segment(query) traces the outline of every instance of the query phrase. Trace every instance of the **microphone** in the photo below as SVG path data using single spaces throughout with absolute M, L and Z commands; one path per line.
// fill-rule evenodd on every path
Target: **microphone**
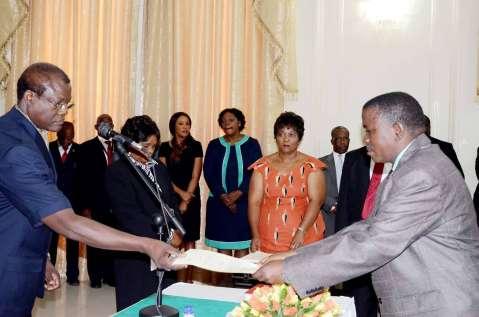
M 144 155 L 148 158 L 150 157 L 150 153 L 140 144 L 125 136 L 113 130 L 110 124 L 102 121 L 98 127 L 98 134 L 102 137 L 106 139 L 111 139 L 124 145 L 129 148 L 136 150 Z

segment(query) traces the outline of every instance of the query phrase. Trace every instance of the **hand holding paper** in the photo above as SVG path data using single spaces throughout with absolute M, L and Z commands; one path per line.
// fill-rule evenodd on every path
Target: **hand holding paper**
M 260 266 L 258 263 L 269 254 L 258 252 L 253 253 L 242 258 L 237 258 L 216 252 L 205 250 L 195 249 L 191 249 L 176 258 L 173 262 L 174 265 L 193 265 L 207 270 L 225 273 L 246 273 L 251 274 L 257 271 Z

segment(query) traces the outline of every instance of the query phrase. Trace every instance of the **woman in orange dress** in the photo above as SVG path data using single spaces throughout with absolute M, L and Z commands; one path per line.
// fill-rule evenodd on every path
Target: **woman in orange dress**
M 249 193 L 248 215 L 253 238 L 251 247 L 253 252 L 258 250 L 269 253 L 275 253 L 287 251 L 323 239 L 325 227 L 320 210 L 325 198 L 326 188 L 324 175 L 322 170 L 326 166 L 321 161 L 298 151 L 298 147 L 304 134 L 304 122 L 302 118 L 292 112 L 284 112 L 277 119 L 274 125 L 274 133 L 278 151 L 253 163 L 250 168 L 254 169 L 250 184 Z

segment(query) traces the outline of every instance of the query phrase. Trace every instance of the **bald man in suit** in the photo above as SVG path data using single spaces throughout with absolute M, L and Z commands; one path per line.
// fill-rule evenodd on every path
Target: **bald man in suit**
M 325 287 L 371 272 L 374 289 L 377 294 L 381 315 L 386 317 L 405 316 L 479 316 L 479 230 L 470 193 L 459 171 L 437 146 L 432 144 L 424 132 L 424 120 L 422 108 L 412 96 L 402 92 L 393 92 L 373 98 L 364 105 L 362 115 L 368 153 L 375 162 L 389 162 L 393 164 L 391 173 L 380 185 L 369 217 L 346 228 L 326 239 L 285 254 L 277 255 L 254 274 L 257 279 L 271 283 L 286 282 L 292 285 L 301 297 L 313 295 Z

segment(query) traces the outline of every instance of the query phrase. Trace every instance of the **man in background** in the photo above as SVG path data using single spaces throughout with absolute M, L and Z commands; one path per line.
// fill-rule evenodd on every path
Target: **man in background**
M 0 316 L 19 317 L 31 316 L 31 311 L 36 297 L 43 297 L 44 284 L 52 289 L 60 286 L 59 276 L 53 273 L 51 265 L 46 259 L 50 241 L 51 229 L 69 238 L 81 241 L 96 247 L 116 250 L 133 251 L 145 253 L 158 265 L 167 269 L 177 269 L 172 263 L 172 258 L 178 254 L 177 250 L 158 240 L 131 235 L 105 226 L 99 223 L 75 214 L 67 198 L 57 187 L 55 168 L 47 147 L 39 131 L 45 130 L 57 132 L 62 128 L 66 113 L 70 107 L 71 92 L 70 79 L 61 69 L 54 65 L 46 63 L 35 63 L 26 68 L 17 82 L 17 105 L 0 118 L 0 240 L 2 244 L 0 251 Z
M 101 114 L 97 119 L 94 127 L 98 135 L 91 139 L 86 141 L 80 145 L 79 168 L 79 185 L 80 206 L 82 214 L 107 226 L 113 226 L 114 222 L 108 195 L 105 188 L 105 174 L 107 167 L 113 162 L 113 144 L 110 140 L 106 140 L 98 134 L 100 124 L 108 124 L 112 129 L 114 126 L 113 121 L 110 115 L 106 114 Z M 87 246 L 87 267 L 90 280 L 90 286 L 93 288 L 100 288 L 103 282 L 111 286 L 115 286 L 113 263 L 114 253 L 110 251 L 96 248 L 92 246 Z
M 341 183 L 338 198 L 338 203 L 336 215 L 336 232 L 364 219 L 362 214 L 364 205 L 374 172 L 376 169 L 376 175 L 380 175 L 383 181 L 391 167 L 391 163 L 385 164 L 380 172 L 375 163 L 367 153 L 367 146 L 347 152 L 344 162 Z M 354 297 L 356 313 L 357 317 L 377 317 L 378 305 L 377 297 L 372 284 L 370 272 L 360 276 L 344 282 L 342 292 L 344 296 Z
M 429 117 L 426 115 L 424 115 L 425 125 L 425 133 L 428 137 L 430 140 L 432 144 L 437 144 L 441 150 L 454 164 L 458 169 L 464 178 L 464 174 L 456 153 L 452 144 L 453 143 L 446 142 L 439 139 L 435 138 L 430 135 L 431 129 L 431 123 Z
M 331 130 L 331 143 L 333 147 L 333 152 L 330 154 L 320 158 L 327 166 L 326 170 L 324 172 L 326 180 L 326 198 L 321 210 L 326 226 L 326 237 L 335 233 L 335 215 L 337 208 L 337 204 L 338 192 L 340 187 L 342 171 L 345 157 L 349 146 L 349 133 L 348 129 L 342 126 L 337 126 Z
M 71 122 L 65 121 L 60 131 L 57 132 L 57 140 L 53 141 L 49 143 L 49 150 L 52 156 L 57 174 L 57 186 L 68 199 L 70 202 L 74 211 L 78 214 L 78 198 L 75 190 L 78 168 L 78 155 L 79 145 L 74 142 L 74 127 Z M 66 267 L 67 283 L 74 286 L 79 285 L 78 275 L 79 276 L 78 262 L 79 254 L 79 243 L 71 239 L 66 239 Z M 51 262 L 55 265 L 57 256 L 58 239 L 59 235 L 53 231 L 49 250 Z

